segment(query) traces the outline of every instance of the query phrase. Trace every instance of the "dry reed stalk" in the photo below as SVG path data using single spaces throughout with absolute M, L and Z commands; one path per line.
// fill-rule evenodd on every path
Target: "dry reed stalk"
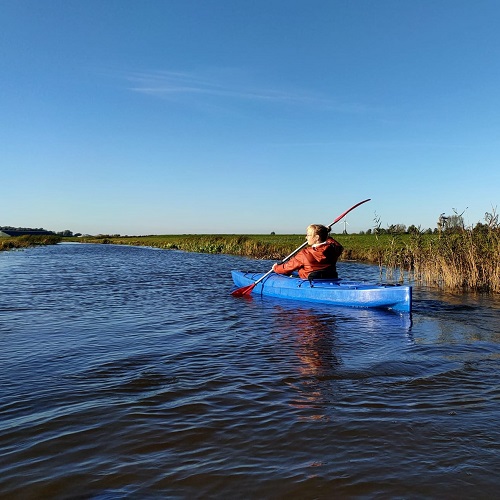
M 426 248 L 422 246 L 422 242 L 417 240 L 414 244 L 408 244 L 403 252 L 397 252 L 394 247 L 384 260 L 384 264 L 388 267 L 388 276 L 393 276 L 398 265 L 401 279 L 405 271 L 409 271 L 409 276 L 418 283 L 424 283 L 448 289 L 465 289 L 496 292 L 500 292 L 500 235 L 498 229 L 485 232 L 470 230 L 465 230 L 459 233 L 443 234 L 436 240 L 431 240 Z

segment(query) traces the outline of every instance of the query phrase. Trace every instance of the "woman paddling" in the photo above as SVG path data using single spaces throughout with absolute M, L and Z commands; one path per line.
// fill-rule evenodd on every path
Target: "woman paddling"
M 303 249 L 294 256 L 284 263 L 278 263 L 274 264 L 272 270 L 278 274 L 290 274 L 294 271 L 298 271 L 299 276 L 304 279 L 338 279 L 336 263 L 343 250 L 343 246 L 329 235 L 329 231 L 326 226 L 318 224 L 312 224 L 307 227 L 306 239 L 309 246 Z

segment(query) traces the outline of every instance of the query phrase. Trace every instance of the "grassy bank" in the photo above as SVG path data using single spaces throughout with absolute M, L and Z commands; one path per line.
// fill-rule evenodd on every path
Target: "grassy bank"
M 279 260 L 290 253 L 302 244 L 305 240 L 303 235 L 165 235 L 161 236 L 121 237 L 104 236 L 93 238 L 78 238 L 78 241 L 90 243 L 100 243 L 148 246 L 164 249 L 171 249 L 202 253 L 220 253 L 250 257 L 258 259 Z M 336 238 L 342 243 L 345 248 L 342 258 L 346 260 L 355 260 L 378 263 L 382 260 L 384 249 L 390 246 L 390 235 L 382 235 L 377 239 L 372 235 L 337 235 Z
M 0 237 L 0 251 L 25 248 L 31 247 L 39 245 L 51 245 L 59 243 L 62 239 L 60 236 L 52 235 L 23 235 L 25 236 L 7 237 Z
M 355 235 L 339 235 L 335 236 L 345 247 L 341 260 L 354 260 L 376 264 L 385 269 L 388 278 L 394 278 L 403 281 L 414 280 L 419 283 L 437 286 L 448 289 L 466 289 L 482 291 L 500 292 L 500 229 L 482 226 L 478 229 L 432 235 L 420 233 L 409 234 Z M 280 260 L 304 242 L 303 235 L 165 235 L 161 236 L 79 238 L 78 241 L 94 243 L 110 243 L 130 245 L 142 245 L 165 249 L 177 249 L 191 252 L 231 254 L 259 259 Z
M 387 278 L 430 285 L 451 290 L 464 289 L 500 293 L 500 228 L 481 225 L 475 229 L 447 232 L 440 235 L 419 233 L 405 234 L 335 235 L 345 248 L 341 260 L 352 260 L 376 264 L 385 270 Z M 139 246 L 147 246 L 164 249 L 216 254 L 221 253 L 278 261 L 305 242 L 303 235 L 174 235 L 127 237 L 113 237 L 109 236 L 77 238 L 65 238 L 49 235 L 31 235 L 18 237 L 0 238 L 0 250 L 31 247 L 37 245 L 56 244 L 62 240 L 104 244 L 109 243 Z

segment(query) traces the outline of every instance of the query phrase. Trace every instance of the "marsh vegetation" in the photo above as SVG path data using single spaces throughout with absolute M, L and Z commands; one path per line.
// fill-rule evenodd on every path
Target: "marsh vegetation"
M 401 282 L 412 282 L 434 286 L 450 290 L 471 290 L 500 293 L 500 227 L 497 213 L 486 213 L 485 224 L 479 223 L 472 229 L 456 226 L 437 232 L 422 231 L 414 226 L 408 232 L 390 231 L 376 231 L 365 234 L 338 234 L 333 236 L 345 247 L 340 260 L 347 261 L 352 260 L 377 264 L 381 272 L 381 279 L 392 279 Z M 57 235 L 32 235 L 0 238 L 0 250 L 55 244 L 61 241 L 76 241 L 84 243 L 115 244 L 153 247 L 162 249 L 215 254 L 228 254 L 266 260 L 281 260 L 304 242 L 304 235 L 231 235 L 225 234 L 187 235 L 118 236 L 102 235 L 94 237 L 64 238 Z
M 387 278 L 395 279 L 401 282 L 410 281 L 454 290 L 463 289 L 492 292 L 500 292 L 500 229 L 497 222 L 489 225 L 479 224 L 473 229 L 463 229 L 430 234 L 415 230 L 410 233 L 358 234 L 348 235 L 344 234 L 334 235 L 345 247 L 340 260 L 354 260 L 378 265 Z M 215 254 L 220 253 L 251 257 L 257 259 L 280 260 L 302 244 L 305 239 L 302 235 L 169 235 L 159 236 L 79 238 L 81 242 L 152 246 L 156 248 Z
M 60 236 L 54 235 L 22 235 L 24 236 L 6 237 L 0 237 L 0 251 L 4 250 L 19 249 L 31 247 L 39 245 L 50 245 L 59 243 L 62 239 Z

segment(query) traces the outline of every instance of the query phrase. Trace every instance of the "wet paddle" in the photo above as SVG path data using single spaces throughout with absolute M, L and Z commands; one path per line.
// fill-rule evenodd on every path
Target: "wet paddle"
M 274 273 L 272 269 L 269 271 L 252 284 L 237 289 L 230 293 L 235 297 L 239 297 L 250 294 L 256 285 L 272 273 Z M 332 226 L 338 222 L 350 212 L 362 204 L 363 204 L 371 200 L 367 199 L 356 204 L 337 217 L 331 224 L 327 226 L 329 233 Z M 298 252 L 307 245 L 307 241 L 300 246 L 282 260 L 281 263 L 283 263 L 287 261 Z

